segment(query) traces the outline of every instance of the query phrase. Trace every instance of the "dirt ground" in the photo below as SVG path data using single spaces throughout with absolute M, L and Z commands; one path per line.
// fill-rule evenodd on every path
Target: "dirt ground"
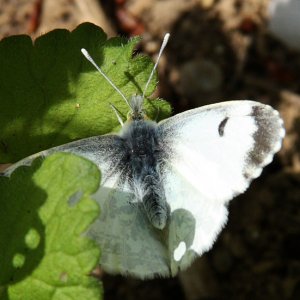
M 0 0 L 0 38 L 15 34 L 30 34 L 33 38 L 55 28 L 73 29 L 81 22 L 90 21 L 102 26 L 110 36 L 117 34 L 128 36 L 141 34 L 144 39 L 139 49 L 155 58 L 165 31 L 171 33 L 171 40 L 159 66 L 160 82 L 157 94 L 173 104 L 175 113 L 197 106 L 232 99 L 252 99 L 275 106 L 284 118 L 287 134 L 283 147 L 273 163 L 265 169 L 261 177 L 253 183 L 248 191 L 231 202 L 229 208 L 229 222 L 219 237 L 212 250 L 201 257 L 189 269 L 173 279 L 160 279 L 145 281 L 103 274 L 105 299 L 185 299 L 189 300 L 244 299 L 300 299 L 300 234 L 299 230 L 300 216 L 299 204 L 300 198 L 300 52 L 293 51 L 270 35 L 268 28 L 268 0 L 185 0 L 119 0 L 98 2 L 94 0 L 83 1 L 69 0 Z

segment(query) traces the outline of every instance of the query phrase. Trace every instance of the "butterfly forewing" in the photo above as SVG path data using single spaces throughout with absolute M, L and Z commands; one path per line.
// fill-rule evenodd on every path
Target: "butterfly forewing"
M 245 191 L 252 179 L 259 175 L 263 167 L 272 161 L 273 156 L 280 148 L 284 132 L 282 121 L 277 112 L 269 106 L 251 101 L 232 101 L 207 106 L 184 112 L 161 122 L 159 126 L 163 148 L 167 149 L 168 156 L 165 160 L 172 172 L 178 174 L 198 190 L 199 195 L 207 199 L 218 200 L 222 202 L 230 200 L 234 196 Z

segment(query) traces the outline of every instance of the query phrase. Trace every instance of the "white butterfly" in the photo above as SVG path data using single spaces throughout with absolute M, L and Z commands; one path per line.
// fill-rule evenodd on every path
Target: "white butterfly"
M 17 166 L 30 163 L 35 156 L 45 156 L 58 151 L 75 153 L 91 160 L 98 165 L 102 173 L 101 187 L 94 196 L 101 208 L 101 215 L 89 230 L 88 235 L 98 242 L 102 251 L 100 263 L 103 269 L 113 273 L 129 274 L 142 278 L 150 278 L 156 276 L 173 276 L 190 265 L 194 258 L 211 248 L 217 236 L 227 221 L 227 202 L 246 190 L 252 180 L 260 175 L 262 168 L 271 162 L 275 153 L 279 151 L 285 133 L 282 120 L 277 111 L 267 105 L 252 101 L 232 101 L 205 106 L 181 113 L 157 123 L 152 121 L 145 120 L 142 107 L 143 103 L 143 96 L 134 96 L 129 104 L 131 120 L 125 123 L 120 133 L 86 138 L 41 152 L 18 163 L 7 171 L 8 176 Z M 170 36 L 166 35 L 159 57 Z M 86 57 L 95 64 L 85 50 L 82 50 Z M 100 68 L 96 66 L 100 73 L 107 78 Z M 115 87 L 118 92 L 125 98 L 121 92 Z M 146 86 L 150 83 L 151 75 Z M 119 115 L 118 120 L 123 124 Z

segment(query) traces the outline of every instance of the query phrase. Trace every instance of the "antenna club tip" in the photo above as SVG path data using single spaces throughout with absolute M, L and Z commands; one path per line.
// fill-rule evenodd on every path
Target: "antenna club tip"
M 170 33 L 167 32 L 164 37 L 164 40 L 168 40 L 170 36 Z
M 82 55 L 83 54 L 85 55 L 88 54 L 87 50 L 85 48 L 81 48 Z

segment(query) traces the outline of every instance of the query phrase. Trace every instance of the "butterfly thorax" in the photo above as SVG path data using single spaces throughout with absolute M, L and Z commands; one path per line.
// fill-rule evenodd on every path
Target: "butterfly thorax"
M 137 199 L 143 203 L 147 215 L 152 225 L 159 229 L 163 229 L 166 224 L 168 216 L 168 206 L 165 197 L 159 165 L 160 165 L 161 153 L 158 137 L 157 125 L 155 122 L 142 120 L 134 120 L 126 125 L 121 134 L 121 135 L 125 140 L 127 146 L 130 183 Z

